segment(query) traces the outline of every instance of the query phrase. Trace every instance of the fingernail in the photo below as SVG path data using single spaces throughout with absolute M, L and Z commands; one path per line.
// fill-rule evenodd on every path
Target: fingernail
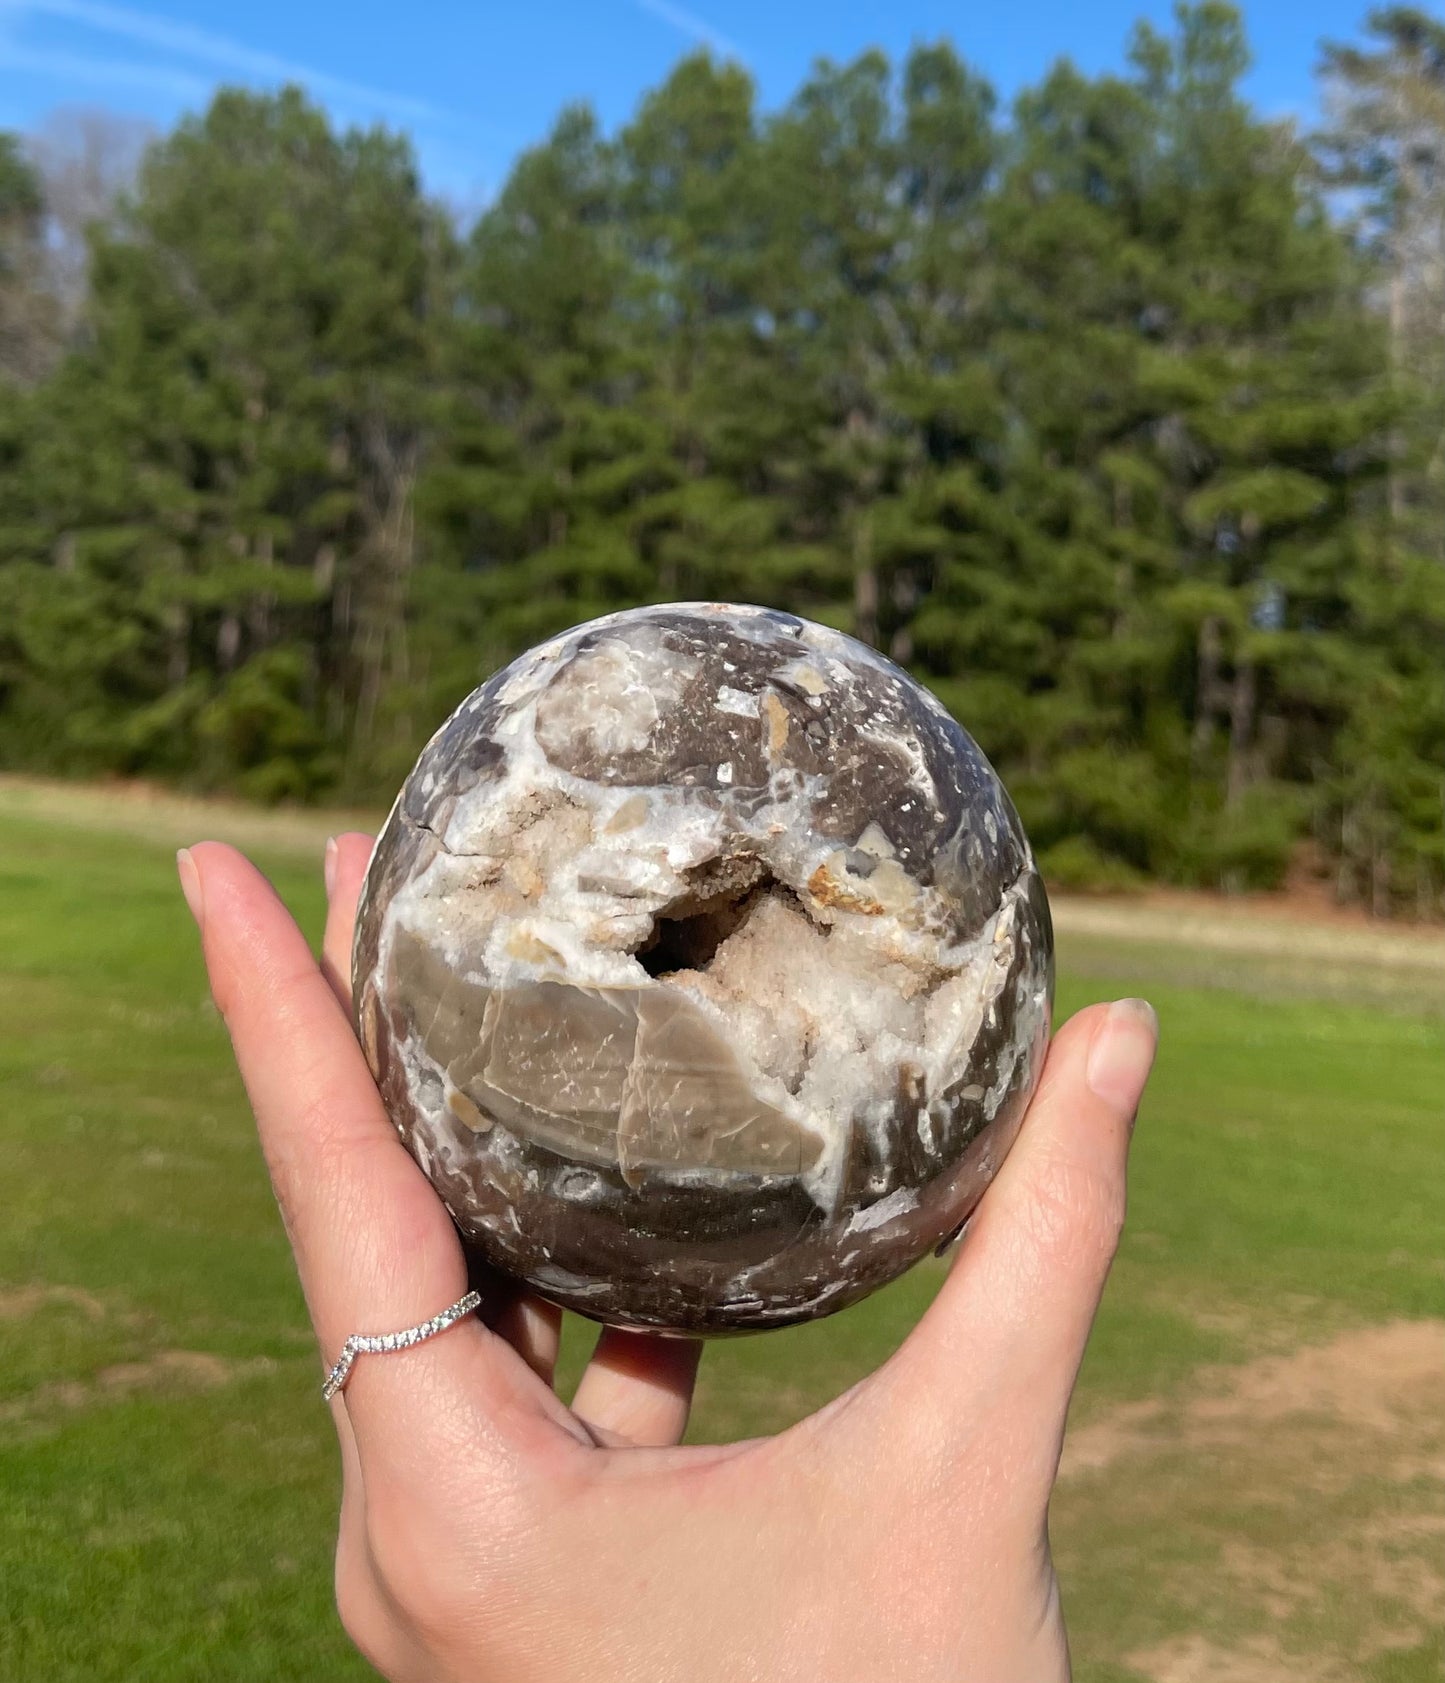
M 1112 1003 L 1089 1051 L 1085 1073 L 1087 1085 L 1093 1093 L 1118 1110 L 1132 1113 L 1138 1104 L 1155 1055 L 1158 1037 L 1158 1018 L 1152 1006 L 1144 999 L 1128 998 Z
M 198 926 L 202 924 L 204 907 L 201 883 L 196 865 L 189 850 L 182 848 L 176 855 L 177 868 L 181 887 L 190 911 Z
M 327 840 L 324 851 L 323 874 L 326 894 L 329 899 L 334 891 L 338 849 L 337 839 L 333 837 Z

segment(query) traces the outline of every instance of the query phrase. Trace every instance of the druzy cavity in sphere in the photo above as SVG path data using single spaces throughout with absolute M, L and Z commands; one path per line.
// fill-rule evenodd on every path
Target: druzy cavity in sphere
M 475 1253 L 554 1301 L 613 1324 L 704 1334 L 781 1325 L 841 1309 L 897 1275 L 952 1234 L 971 1212 L 1015 1136 L 1048 1043 L 1053 944 L 1047 902 L 1026 838 L 1000 782 L 971 738 L 914 679 L 866 646 L 808 621 L 757 608 L 704 604 L 639 609 L 586 624 L 525 654 L 470 695 L 425 748 L 378 840 L 362 896 L 353 959 L 357 1028 L 390 1115 Z

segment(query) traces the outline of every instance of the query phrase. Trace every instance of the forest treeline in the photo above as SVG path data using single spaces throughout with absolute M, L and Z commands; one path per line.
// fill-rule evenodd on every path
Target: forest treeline
M 90 220 L 84 271 L 57 278 L 49 174 L 22 136 L 0 140 L 0 765 L 67 774 L 127 773 L 275 799 L 389 797 L 427 734 L 479 678 L 547 632 L 623 605 L 667 599 L 746 599 L 793 609 L 864 637 L 927 681 L 984 746 L 1010 787 L 1052 881 L 1111 884 L 1140 876 L 1242 888 L 1312 868 L 1379 913 L 1445 910 L 1445 26 L 1408 7 L 1372 13 L 1359 48 L 1324 48 L 1325 130 L 1309 136 L 1255 111 L 1240 91 L 1248 53 L 1237 11 L 1209 0 L 1180 7 L 1167 35 L 1140 26 L 1124 73 L 1091 77 L 1062 62 L 1007 109 L 948 44 L 817 68 L 784 109 L 762 114 L 745 71 L 702 55 L 684 60 L 614 137 L 578 107 L 519 160 L 486 212 L 466 227 L 424 191 L 408 141 L 384 130 L 339 130 L 301 93 L 226 92 L 146 150 L 131 183 Z

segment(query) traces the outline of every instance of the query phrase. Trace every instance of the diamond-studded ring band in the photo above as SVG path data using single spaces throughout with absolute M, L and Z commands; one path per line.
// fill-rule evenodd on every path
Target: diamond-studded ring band
M 352 1335 L 345 1341 L 338 1359 L 323 1383 L 323 1396 L 328 1402 L 344 1388 L 357 1355 L 389 1353 L 408 1348 L 436 1336 L 479 1307 L 481 1302 L 481 1294 L 473 1290 L 427 1321 L 401 1331 L 378 1335 Z

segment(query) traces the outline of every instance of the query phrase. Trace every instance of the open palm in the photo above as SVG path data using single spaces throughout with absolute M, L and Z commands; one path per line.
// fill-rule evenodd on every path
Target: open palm
M 332 1408 L 345 1470 L 335 1579 L 342 1620 L 359 1647 L 389 1679 L 467 1683 L 902 1683 L 1054 1683 L 1070 1674 L 1046 1516 L 1072 1387 L 1122 1222 L 1128 1135 L 1156 1042 L 1149 1007 L 1127 1000 L 1079 1013 L 1056 1038 L 1022 1135 L 961 1244 L 947 1281 L 914 1332 L 883 1367 L 822 1410 L 773 1438 L 681 1448 L 697 1361 L 695 1343 L 604 1330 L 569 1410 L 552 1389 L 560 1316 L 550 1305 L 496 1286 L 481 1315 L 403 1353 L 362 1358 Z M 182 880 L 201 929 L 213 994 L 229 1028 L 326 1365 L 351 1333 L 392 1331 L 427 1319 L 467 1290 L 467 1265 L 449 1216 L 390 1125 L 349 1022 L 349 952 L 370 838 L 348 834 L 328 850 L 329 914 L 320 964 L 264 878 L 232 848 L 205 842 L 181 857 Z

